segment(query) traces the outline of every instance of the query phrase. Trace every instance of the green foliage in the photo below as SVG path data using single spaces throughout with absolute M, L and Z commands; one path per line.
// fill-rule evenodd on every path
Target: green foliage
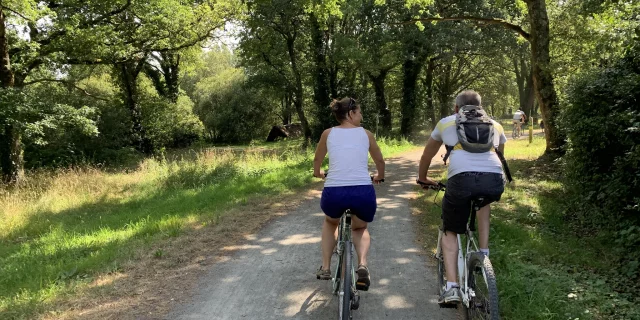
M 193 103 L 187 96 L 179 96 L 177 103 L 173 103 L 165 99 L 155 96 L 145 98 L 141 102 L 141 109 L 143 113 L 143 124 L 147 130 L 148 136 L 157 148 L 172 147 L 185 147 L 200 139 L 203 135 L 204 127 L 202 123 L 193 112 Z
M 640 276 L 637 267 L 640 257 L 640 253 L 637 249 L 639 242 L 632 226 L 640 226 L 640 107 L 640 69 L 638 63 L 638 53 L 637 48 L 612 67 L 593 71 L 580 76 L 573 85 L 568 95 L 568 103 L 564 115 L 564 123 L 570 143 L 570 148 L 565 160 L 568 183 L 573 196 L 573 207 L 571 213 L 577 217 L 582 225 L 592 228 L 608 230 L 619 230 L 617 250 L 628 253 L 624 260 L 627 266 L 622 269 L 628 271 L 636 277 Z
M 98 136 L 98 130 L 96 123 L 97 116 L 95 108 L 86 106 L 76 107 L 53 100 L 40 99 L 37 90 L 2 88 L 0 94 L 0 126 L 10 123 L 16 126 L 23 136 L 23 142 L 29 150 L 34 150 L 27 159 L 31 165 L 40 165 L 52 163 L 67 165 L 74 162 L 72 159 L 76 158 L 75 149 L 67 138 L 72 136 L 84 139 Z M 46 150 L 58 149 L 54 154 L 49 154 Z M 45 151 L 40 154 L 39 150 Z
M 235 58 L 226 48 L 220 48 L 216 50 L 205 53 L 202 58 L 206 66 L 198 71 L 195 75 L 187 77 L 186 81 L 193 87 L 192 96 L 195 102 L 195 112 L 205 125 L 205 137 L 210 141 L 228 143 L 248 142 L 254 139 L 265 139 L 272 126 L 279 123 L 272 109 L 277 106 L 266 93 L 247 81 L 244 70 L 236 67 L 234 62 Z

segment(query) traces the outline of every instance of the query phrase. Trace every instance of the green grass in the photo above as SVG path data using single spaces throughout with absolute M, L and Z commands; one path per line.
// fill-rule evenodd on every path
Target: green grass
M 501 316 L 505 319 L 640 319 L 639 297 L 633 293 L 619 291 L 620 284 L 626 282 L 614 273 L 617 259 L 609 248 L 613 241 L 575 232 L 563 217 L 565 206 L 563 186 L 558 180 L 558 168 L 535 159 L 544 152 L 544 139 L 536 139 L 532 145 L 528 145 L 528 140 L 510 141 L 506 147 L 507 158 L 516 182 L 516 188 L 507 187 L 501 201 L 492 206 L 491 234 L 490 238 L 491 260 L 496 270 L 500 299 Z M 435 247 L 440 208 L 433 204 L 433 192 L 426 192 L 418 201 L 418 207 L 422 210 L 426 236 L 431 246 Z M 438 202 L 443 197 L 439 193 Z
M 106 273 L 120 271 L 124 263 L 136 257 L 136 253 L 166 238 L 179 236 L 190 226 L 214 223 L 229 208 L 256 198 L 266 198 L 295 191 L 313 181 L 312 174 L 313 150 L 302 151 L 298 143 L 273 144 L 274 152 L 260 150 L 230 151 L 217 148 L 178 152 L 170 161 L 145 160 L 134 171 L 108 172 L 92 168 L 31 173 L 19 188 L 11 190 L 0 190 L 0 319 L 16 319 L 31 318 L 54 309 L 57 298 L 73 295 L 97 277 Z M 386 158 L 415 146 L 407 142 L 381 139 L 379 142 Z M 154 251 L 156 257 L 162 257 L 163 251 Z

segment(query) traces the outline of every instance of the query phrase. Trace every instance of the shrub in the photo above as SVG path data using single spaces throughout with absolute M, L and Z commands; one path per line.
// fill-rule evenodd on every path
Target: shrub
M 568 96 L 568 105 L 563 114 L 563 121 L 569 141 L 569 149 L 565 158 L 566 162 L 567 185 L 572 197 L 573 214 L 582 226 L 607 231 L 616 231 L 617 244 L 614 248 L 620 249 L 626 263 L 627 275 L 638 274 L 637 264 L 640 259 L 640 253 L 635 249 L 640 242 L 637 233 L 640 229 L 635 227 L 640 225 L 640 70 L 638 50 L 631 51 L 627 56 L 612 67 L 594 71 L 583 75 L 571 85 Z

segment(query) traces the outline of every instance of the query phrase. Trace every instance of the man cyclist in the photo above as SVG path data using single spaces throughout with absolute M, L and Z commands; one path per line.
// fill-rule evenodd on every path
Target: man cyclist
M 482 153 L 474 153 L 463 150 L 460 146 L 456 125 L 456 114 L 439 121 L 427 143 L 419 164 L 418 181 L 427 184 L 438 184 L 427 177 L 432 159 L 438 152 L 443 143 L 448 146 L 453 146 L 450 156 L 447 187 L 442 202 L 443 235 L 442 244 L 447 282 L 446 289 L 439 299 L 439 304 L 460 303 L 459 285 L 456 281 L 457 277 L 457 257 L 458 253 L 457 234 L 464 234 L 470 213 L 472 199 L 484 195 L 487 205 L 477 211 L 477 220 L 479 235 L 479 246 L 482 253 L 488 255 L 489 224 L 490 208 L 489 203 L 499 200 L 504 190 L 504 184 L 502 163 L 494 150 Z M 473 90 L 466 90 L 457 96 L 455 102 L 455 111 L 457 114 L 462 106 L 481 106 L 481 96 Z M 502 126 L 494 120 L 490 120 L 494 127 L 493 146 L 503 153 L 506 140 Z
M 514 130 L 518 129 L 521 133 L 522 128 L 522 124 L 525 123 L 526 119 L 526 113 L 518 109 L 514 114 L 513 118 Z

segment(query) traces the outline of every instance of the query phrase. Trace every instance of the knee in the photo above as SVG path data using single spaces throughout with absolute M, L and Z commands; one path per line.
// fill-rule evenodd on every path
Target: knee
M 354 232 L 363 233 L 366 229 L 367 231 L 367 226 L 366 224 L 363 226 L 352 226 L 352 231 Z
M 340 222 L 340 219 L 336 219 L 326 216 L 325 217 L 325 223 L 329 225 L 330 226 L 338 226 Z

